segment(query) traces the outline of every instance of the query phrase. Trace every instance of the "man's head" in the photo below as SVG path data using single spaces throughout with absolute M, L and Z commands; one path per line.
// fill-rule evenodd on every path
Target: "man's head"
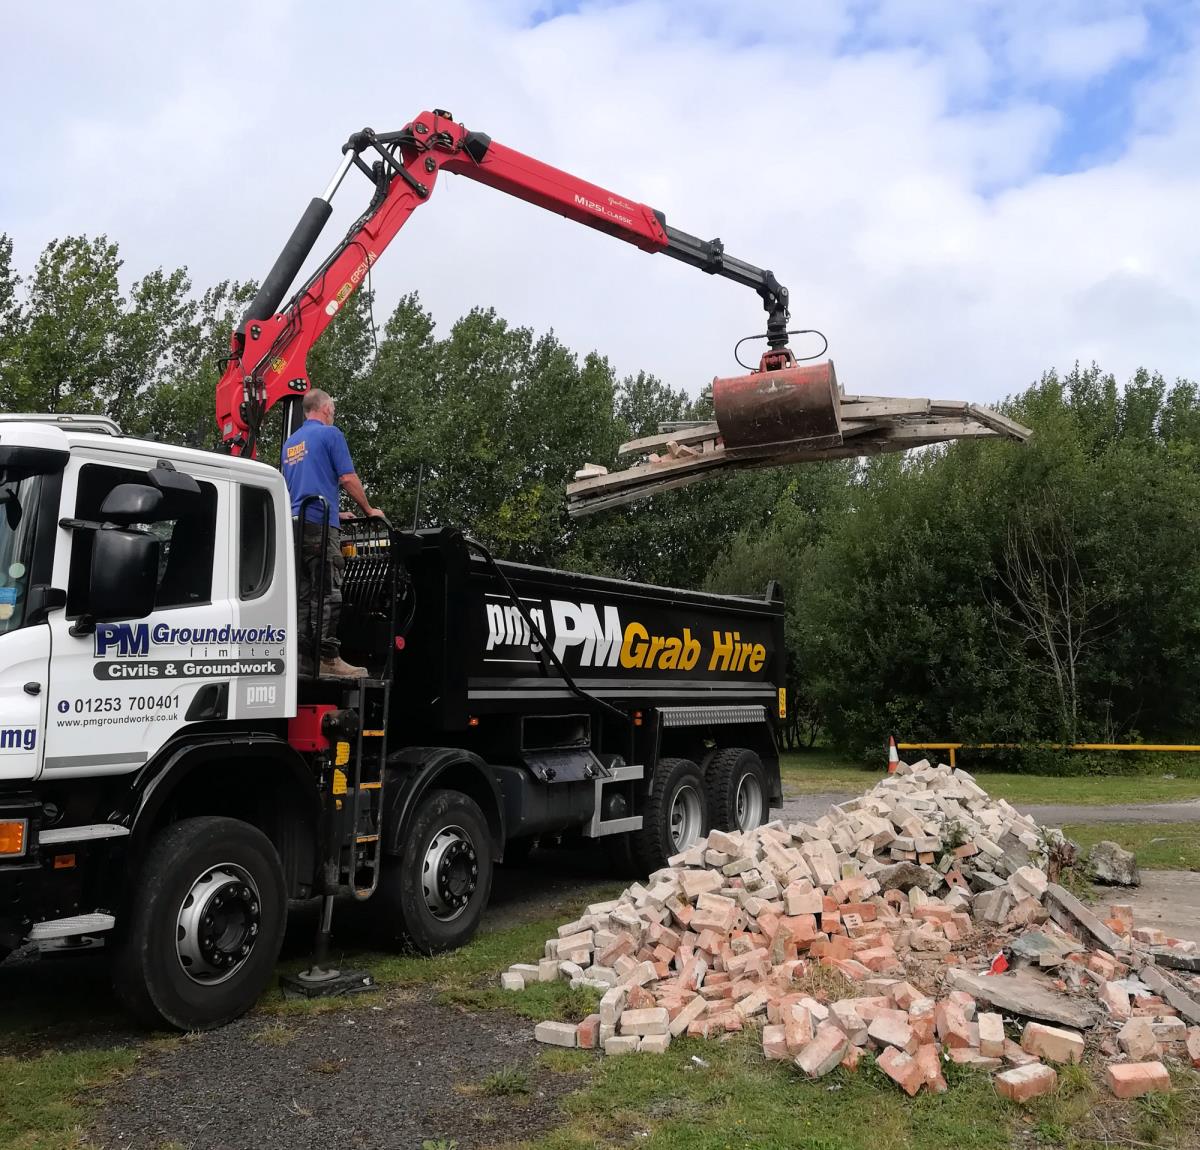
M 303 413 L 307 419 L 315 419 L 330 426 L 334 421 L 336 401 L 326 392 L 320 389 L 312 389 L 305 394 L 303 401 Z

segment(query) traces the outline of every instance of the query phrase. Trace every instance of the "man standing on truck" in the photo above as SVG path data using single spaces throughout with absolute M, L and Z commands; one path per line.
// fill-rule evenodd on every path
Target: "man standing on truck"
M 322 677 L 359 678 L 367 676 L 366 668 L 353 666 L 342 660 L 337 636 L 344 565 L 338 528 L 331 519 L 337 511 L 339 487 L 345 490 L 365 516 L 383 516 L 383 512 L 370 504 L 352 462 L 344 434 L 334 424 L 336 401 L 324 390 L 312 389 L 303 399 L 304 424 L 282 445 L 282 469 L 290 497 L 294 522 L 300 516 L 303 500 L 319 495 L 325 502 L 312 498 L 305 508 L 297 561 L 300 638 L 300 675 L 312 676 L 315 658 L 311 647 L 319 587 L 325 588 L 320 627 L 319 673 Z M 323 552 L 321 539 L 328 523 L 328 538 Z

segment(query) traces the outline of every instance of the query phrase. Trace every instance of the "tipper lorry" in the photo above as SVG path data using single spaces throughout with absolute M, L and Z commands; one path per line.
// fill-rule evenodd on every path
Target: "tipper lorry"
M 127 438 L 103 418 L 0 417 L 0 931 L 0 949 L 104 938 L 119 995 L 142 1019 L 184 1028 L 216 1025 L 248 1009 L 271 979 L 291 900 L 338 895 L 371 900 L 380 933 L 431 952 L 469 941 L 489 897 L 494 865 L 548 837 L 617 848 L 651 870 L 714 827 L 757 826 L 782 796 L 772 723 L 783 707 L 782 604 L 774 588 L 761 600 L 702 594 L 501 562 L 453 528 L 400 533 L 375 518 L 347 524 L 341 634 L 346 654 L 369 669 L 369 678 L 345 682 L 298 678 L 293 523 L 280 473 L 261 462 Z

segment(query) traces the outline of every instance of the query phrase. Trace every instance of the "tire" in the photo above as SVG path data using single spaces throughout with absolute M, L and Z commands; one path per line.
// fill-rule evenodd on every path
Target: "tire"
M 752 751 L 742 748 L 723 748 L 715 753 L 707 763 L 706 779 L 710 814 L 713 828 L 725 831 L 749 830 L 768 821 L 769 805 L 766 772 L 758 755 Z
M 434 789 L 422 796 L 404 834 L 402 854 L 385 857 L 378 890 L 372 900 L 387 920 L 383 930 L 390 939 L 427 954 L 454 949 L 468 943 L 476 932 L 490 896 L 493 876 L 492 843 L 485 817 L 475 800 L 456 790 Z M 436 873 L 444 863 L 448 867 L 446 883 L 438 883 Z M 462 905 L 450 905 L 455 898 L 466 898 Z
M 687 848 L 705 833 L 709 825 L 708 804 L 703 776 L 697 764 L 690 760 L 679 758 L 664 758 L 659 760 L 652 775 L 651 789 L 643 810 L 643 828 L 631 835 L 634 856 L 644 876 L 662 867 L 669 857 Z
M 233 818 L 209 816 L 185 819 L 166 827 L 153 839 L 134 882 L 126 921 L 119 920 L 111 970 L 116 996 L 143 1024 L 187 1030 L 209 1029 L 229 1022 L 251 1009 L 271 981 L 286 927 L 287 893 L 280 859 L 271 841 L 256 827 Z

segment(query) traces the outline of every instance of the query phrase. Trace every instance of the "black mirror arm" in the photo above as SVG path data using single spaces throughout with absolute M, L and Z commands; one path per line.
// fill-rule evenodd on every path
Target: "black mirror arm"
M 81 615 L 68 630 L 69 635 L 73 637 L 80 637 L 93 634 L 96 628 L 97 620 L 94 616 L 85 615 Z
M 104 526 L 101 522 L 70 518 L 63 518 L 59 520 L 59 527 L 68 530 L 100 530 Z
M 64 518 L 59 521 L 59 527 L 69 530 L 111 531 L 109 530 L 128 531 L 143 534 L 150 534 L 145 529 L 130 525 L 125 525 L 108 521 L 103 522 L 70 518 Z

